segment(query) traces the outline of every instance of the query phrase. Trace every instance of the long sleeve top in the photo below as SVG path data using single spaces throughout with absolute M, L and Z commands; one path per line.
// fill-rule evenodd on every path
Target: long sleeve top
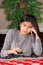
M 42 44 L 40 39 L 38 39 L 36 40 L 33 34 L 31 35 L 29 34 L 25 36 L 23 36 L 20 34 L 19 33 L 17 29 L 10 29 L 7 33 L 5 39 L 3 47 L 1 51 L 1 57 L 3 57 L 8 56 L 7 51 L 14 48 L 20 48 L 23 52 L 24 55 L 29 56 L 30 56 L 32 52 L 32 48 L 34 52 L 36 55 L 41 55 L 42 51 Z

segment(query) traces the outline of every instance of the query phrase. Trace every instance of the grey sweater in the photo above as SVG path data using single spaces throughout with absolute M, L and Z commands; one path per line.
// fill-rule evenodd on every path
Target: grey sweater
M 10 29 L 7 34 L 5 38 L 5 39 L 3 47 L 1 51 L 1 57 L 4 57 L 8 55 L 7 52 L 9 50 L 15 48 L 20 48 L 23 52 L 24 55 L 29 56 L 31 55 L 32 51 L 33 50 L 36 55 L 41 55 L 42 51 L 42 44 L 40 39 L 36 40 L 35 39 L 34 35 L 33 34 L 31 35 L 29 34 L 25 36 L 20 35 L 17 29 Z

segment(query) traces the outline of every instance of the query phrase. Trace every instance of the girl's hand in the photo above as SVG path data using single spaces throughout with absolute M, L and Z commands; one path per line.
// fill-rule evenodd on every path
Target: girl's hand
M 39 37 L 35 28 L 33 26 L 31 29 L 31 35 L 33 31 L 34 35 L 35 33 L 36 39 L 36 40 L 40 38 Z
M 11 53 L 16 54 L 17 54 L 23 51 L 19 48 L 15 48 L 11 50 L 8 50 L 7 54 L 13 54 Z

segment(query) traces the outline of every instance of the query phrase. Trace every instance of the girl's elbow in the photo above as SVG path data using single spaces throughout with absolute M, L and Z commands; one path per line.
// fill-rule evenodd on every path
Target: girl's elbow
M 35 55 L 40 56 L 42 54 L 42 50 L 38 51 L 37 52 L 36 50 Z

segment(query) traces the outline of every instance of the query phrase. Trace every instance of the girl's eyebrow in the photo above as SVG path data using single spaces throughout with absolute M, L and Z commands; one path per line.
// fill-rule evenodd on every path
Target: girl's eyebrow
M 27 26 L 31 28 L 32 26 L 33 28 L 33 25 L 29 26 L 31 25 Z M 22 24 L 26 26 L 26 24 L 24 23 Z

